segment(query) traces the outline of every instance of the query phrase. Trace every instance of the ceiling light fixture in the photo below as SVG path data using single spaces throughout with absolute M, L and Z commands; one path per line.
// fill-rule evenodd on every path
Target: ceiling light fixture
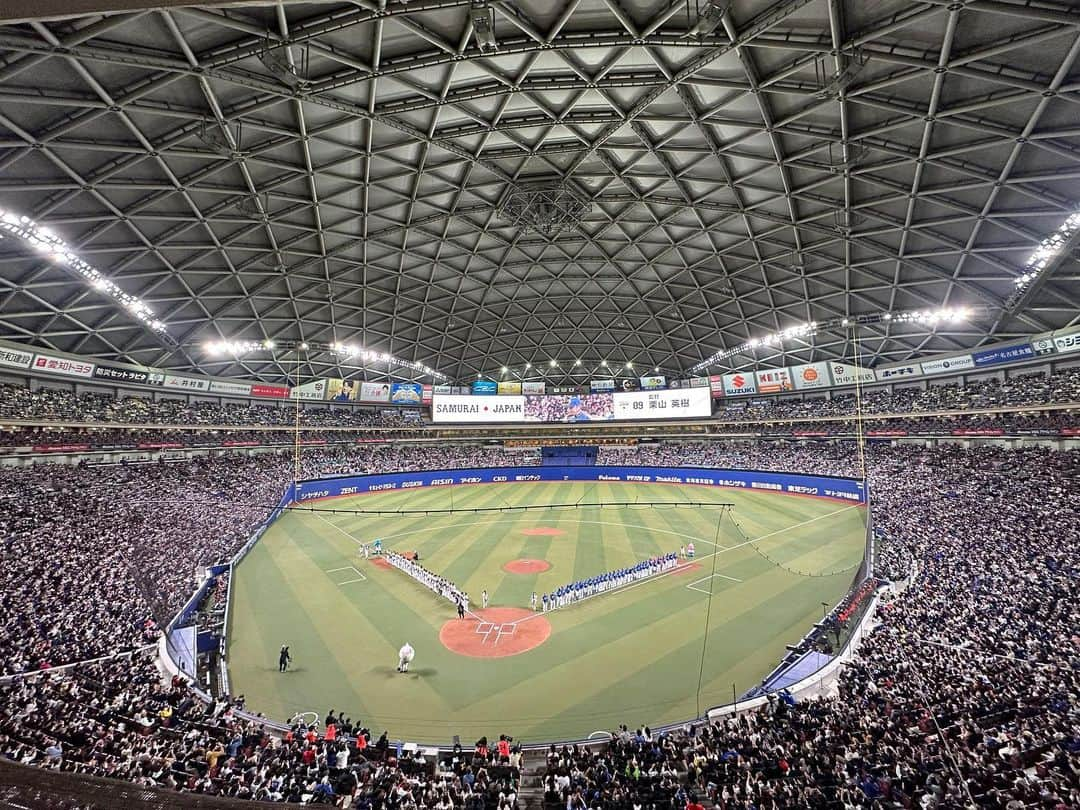
M 141 299 L 129 294 L 77 255 L 62 239 L 47 228 L 39 225 L 27 217 L 0 208 L 0 234 L 20 240 L 40 253 L 45 259 L 78 275 L 94 290 L 113 299 L 120 304 L 137 320 L 171 345 L 175 345 L 164 323 L 156 317 L 154 311 Z
M 485 0 L 473 0 L 469 13 L 469 17 L 479 50 L 485 54 L 498 50 L 498 45 L 495 35 L 495 29 L 494 11 L 490 3 Z
M 359 359 L 364 366 L 373 363 L 385 363 L 390 366 L 406 368 L 432 377 L 437 380 L 448 380 L 448 377 L 424 364 L 395 357 L 383 352 L 365 349 L 357 345 L 338 342 L 329 343 L 286 341 L 275 342 L 270 340 L 258 341 L 222 341 L 209 341 L 205 346 L 206 352 L 214 355 L 229 354 L 236 356 L 279 348 L 284 351 L 302 351 L 327 352 L 339 355 L 346 360 Z
M 721 24 L 732 3 L 719 0 L 708 0 L 704 8 L 700 13 L 696 22 L 687 32 L 684 36 L 700 39 L 714 32 Z
M 1043 274 L 1049 264 L 1066 248 L 1068 243 L 1080 230 L 1080 209 L 1065 219 L 1059 228 L 1039 243 L 1022 268 L 1022 272 L 1014 281 L 1015 288 L 1006 303 L 1005 308 L 1010 311 L 1018 304 L 1025 291 Z
M 736 347 L 719 351 L 691 368 L 692 373 L 698 373 L 715 364 L 736 355 L 746 354 L 755 349 L 765 346 L 779 347 L 783 342 L 798 338 L 808 338 L 822 331 L 832 331 L 845 329 L 855 325 L 868 325 L 884 323 L 914 323 L 925 324 L 933 328 L 942 322 L 954 323 L 990 313 L 990 308 L 983 306 L 901 311 L 895 312 L 881 312 L 810 322 L 750 340 Z

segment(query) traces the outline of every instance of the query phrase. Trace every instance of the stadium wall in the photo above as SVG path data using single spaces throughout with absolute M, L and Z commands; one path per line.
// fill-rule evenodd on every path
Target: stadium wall
M 846 478 L 757 471 L 678 467 L 601 466 L 552 466 L 548 467 L 505 467 L 413 472 L 371 475 L 351 475 L 298 482 L 294 501 L 299 503 L 368 493 L 440 486 L 518 482 L 620 482 L 695 485 L 752 490 L 830 499 L 866 505 L 866 490 L 863 482 Z

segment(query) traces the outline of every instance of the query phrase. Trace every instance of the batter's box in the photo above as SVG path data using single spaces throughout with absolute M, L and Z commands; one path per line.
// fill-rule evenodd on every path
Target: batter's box
M 514 624 L 497 624 L 490 622 L 481 621 L 477 625 L 475 632 L 483 637 L 481 643 L 485 644 L 491 641 L 493 645 L 497 645 L 499 640 L 504 636 L 513 636 L 516 628 Z

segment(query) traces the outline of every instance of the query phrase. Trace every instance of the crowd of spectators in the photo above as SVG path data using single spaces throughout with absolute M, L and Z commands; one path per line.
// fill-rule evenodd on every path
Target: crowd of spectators
M 547 755 L 544 797 L 567 810 L 610 808 L 934 807 L 1080 807 L 1080 633 L 1080 452 L 1029 448 L 881 445 L 867 451 L 881 577 L 912 580 L 906 588 L 886 598 L 854 661 L 842 672 L 835 696 L 815 701 L 771 700 L 765 708 L 672 734 L 620 728 L 604 750 L 554 747 Z M 289 472 L 287 462 L 226 457 L 136 469 L 37 467 L 0 478 L 0 534 L 4 539 L 2 669 L 15 672 L 141 645 L 193 584 L 190 570 L 228 556 L 275 500 Z M 0 748 L 11 759 L 56 769 L 83 771 L 185 790 L 285 801 L 313 800 L 379 810 L 400 807 L 513 808 L 515 779 L 479 774 L 509 765 L 485 759 L 440 776 L 398 759 L 368 735 L 360 749 L 345 729 L 362 730 L 362 721 L 343 720 L 342 732 L 297 730 L 281 741 L 236 716 L 230 703 L 201 704 L 179 683 L 163 684 L 150 664 L 136 655 L 56 673 L 30 673 L 0 687 Z M 689 443 L 601 450 L 601 462 L 742 467 L 851 475 L 859 463 L 851 444 L 818 446 Z M 389 469 L 499 461 L 492 451 L 447 447 L 440 449 L 379 448 L 362 461 L 365 468 Z M 305 460 L 308 474 L 360 464 L 351 451 Z
M 0 419 L 10 419 L 113 424 L 230 425 L 246 426 L 257 425 L 293 426 L 296 416 L 295 403 L 290 401 L 270 403 L 242 402 L 221 402 L 209 399 L 189 401 L 166 397 L 156 399 L 132 395 L 117 397 L 104 393 L 85 392 L 81 393 L 45 387 L 35 389 L 5 383 L 0 385 Z M 307 427 L 410 427 L 422 423 L 417 408 L 340 406 L 333 408 L 304 401 L 301 405 L 301 421 Z

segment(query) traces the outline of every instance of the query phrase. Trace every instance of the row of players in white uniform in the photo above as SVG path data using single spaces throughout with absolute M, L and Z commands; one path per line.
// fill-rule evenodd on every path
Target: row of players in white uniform
M 384 559 L 392 565 L 406 573 L 421 584 L 467 611 L 469 597 L 452 582 L 428 570 L 415 561 L 393 551 L 388 551 L 383 554 Z
M 594 596 L 626 586 L 639 581 L 671 570 L 678 566 L 680 561 L 680 553 L 672 552 L 645 560 L 634 565 L 577 581 L 561 587 L 549 594 L 545 593 L 541 596 L 542 611 L 554 610 Z M 538 607 L 536 593 L 532 597 L 532 606 L 535 611 Z M 691 559 L 694 553 L 692 543 L 686 553 Z
M 686 547 L 681 547 L 679 551 L 651 558 L 631 566 L 574 582 L 538 597 L 536 593 L 532 593 L 531 602 L 532 610 L 554 610 L 596 595 L 619 588 L 676 568 L 682 559 L 693 559 L 695 555 L 695 546 L 691 543 Z M 391 564 L 434 592 L 454 603 L 458 608 L 459 616 L 468 611 L 469 596 L 452 582 L 430 571 L 415 561 L 396 552 L 386 551 L 382 556 Z M 375 553 L 382 552 L 381 541 L 375 541 Z M 485 590 L 483 607 L 487 607 L 487 594 Z M 363 552 L 368 556 L 366 545 Z

